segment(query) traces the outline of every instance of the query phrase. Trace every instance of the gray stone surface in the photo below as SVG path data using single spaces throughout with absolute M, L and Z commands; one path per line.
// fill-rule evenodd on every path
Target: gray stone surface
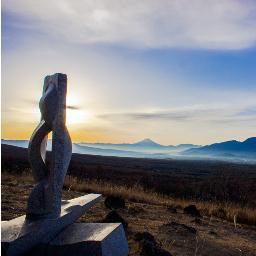
M 81 256 L 87 255 L 94 256 L 128 256 L 128 245 L 125 236 L 124 229 L 120 223 L 74 223 L 66 228 L 53 239 L 50 243 L 46 244 L 42 243 L 28 252 L 28 255 L 49 256 L 68 256 L 72 255 Z M 16 229 L 21 229 L 22 224 L 16 226 Z M 8 244 L 5 240 L 6 246 L 8 246 Z
M 61 209 L 61 194 L 65 176 L 66 174 L 71 157 L 72 149 L 70 137 L 65 124 L 66 118 L 66 104 L 67 82 L 67 75 L 58 73 L 51 76 L 46 76 L 44 83 L 43 93 L 39 103 L 41 114 L 41 120 L 31 137 L 28 150 L 29 152 L 29 160 L 31 164 L 33 176 L 37 185 L 34 188 L 29 197 L 27 209 L 27 220 L 53 219 L 59 217 Z M 52 150 L 50 167 L 46 166 L 45 161 L 47 138 L 48 133 L 52 131 Z
M 64 202 L 61 212 L 61 216 L 56 219 L 47 219 L 35 221 L 30 221 L 25 219 L 25 216 L 22 216 L 13 220 L 1 223 L 1 227 L 2 245 L 5 249 L 7 251 L 7 255 L 21 255 L 34 247 L 39 244 L 47 244 L 59 234 L 65 228 L 73 223 L 81 216 L 92 206 L 100 200 L 101 196 L 100 194 L 89 194 L 84 196 L 70 200 Z
M 56 237 L 48 246 L 47 255 L 57 255 L 70 256 L 72 252 L 76 251 L 76 256 L 92 255 L 97 256 L 124 256 L 128 255 L 128 245 L 125 236 L 124 230 L 121 223 L 75 223 L 67 228 Z

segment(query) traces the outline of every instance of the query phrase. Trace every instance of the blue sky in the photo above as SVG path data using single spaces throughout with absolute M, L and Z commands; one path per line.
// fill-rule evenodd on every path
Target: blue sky
M 29 137 L 40 117 L 37 105 L 41 92 L 43 79 L 47 74 L 62 72 L 68 75 L 69 82 L 68 103 L 77 107 L 69 110 L 67 124 L 74 141 L 131 142 L 149 137 L 163 144 L 194 143 L 203 144 L 232 139 L 242 140 L 255 135 L 256 121 L 256 14 L 256 2 L 252 0 L 241 1 L 237 0 L 210 1 L 205 0 L 141 1 L 78 1 L 59 0 L 53 1 L 3 0 L 2 8 L 2 138 L 24 139 Z

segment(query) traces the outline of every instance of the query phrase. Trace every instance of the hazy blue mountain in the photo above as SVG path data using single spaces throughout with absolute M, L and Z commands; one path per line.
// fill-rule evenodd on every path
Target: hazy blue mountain
M 73 143 L 72 146 L 72 152 L 75 153 L 84 154 L 97 155 L 110 156 L 127 157 L 148 158 L 169 158 L 169 155 L 161 154 L 162 153 L 157 154 L 144 152 L 131 151 L 125 150 L 121 150 L 105 148 L 100 148 L 91 146 L 87 146 L 75 143 Z M 27 140 L 3 140 L 2 138 L 1 143 L 4 144 L 20 147 L 25 148 L 29 147 L 28 146 L 29 141 Z M 51 140 L 48 140 L 47 149 L 47 150 L 51 150 Z
M 169 146 L 164 146 L 164 145 L 159 144 L 148 138 L 146 139 L 145 139 L 141 141 L 137 142 L 133 144 L 131 144 L 131 145 L 139 147 L 143 147 L 156 148 L 169 148 Z M 174 147 L 172 146 L 170 146 L 170 147 Z
M 6 140 L 2 139 L 1 142 L 1 144 L 6 144 L 19 147 L 27 148 L 28 146 L 29 141 L 27 140 Z
M 256 157 L 256 137 L 252 137 L 245 140 L 245 141 L 241 142 L 234 140 L 219 143 L 215 143 L 210 145 L 204 146 L 197 148 L 190 149 L 185 151 L 184 154 L 193 155 L 204 155 L 215 156 L 220 155 L 218 156 L 235 157 L 239 156 L 246 157 Z
M 172 147 L 162 145 L 155 142 L 150 139 L 144 139 L 144 140 L 134 143 L 129 144 L 129 143 L 116 144 L 108 143 L 80 143 L 79 145 L 97 148 L 105 149 L 120 150 L 137 152 L 146 153 L 167 153 L 171 151 Z
M 152 140 L 147 138 L 137 142 L 133 143 L 122 143 L 118 144 L 106 143 L 85 143 L 83 142 L 78 144 L 90 145 L 99 146 L 114 146 L 127 147 L 131 146 L 129 147 L 163 147 L 165 148 L 170 146 L 165 146 L 157 143 Z
M 78 143 L 81 145 L 97 148 L 108 149 L 122 150 L 129 151 L 141 152 L 154 153 L 160 153 L 158 154 L 165 153 L 176 153 L 193 147 L 198 147 L 197 145 L 189 144 L 181 144 L 176 146 L 170 145 L 168 146 L 157 143 L 152 140 L 147 138 L 138 142 L 129 144 L 127 143 L 118 144 L 104 143 Z
M 1 144 L 4 144 L 11 145 L 24 148 L 28 148 L 29 141 L 27 140 L 6 140 L 2 139 L 1 142 Z M 51 142 L 53 142 L 49 139 L 47 143 L 47 150 L 51 150 Z
M 73 143 L 72 153 L 74 153 L 109 156 L 129 157 L 148 158 L 187 158 L 191 159 L 200 158 L 212 158 L 224 160 L 238 161 L 242 160 L 249 161 L 256 160 L 256 137 L 253 137 L 241 142 L 235 140 L 212 144 L 205 146 L 201 146 L 190 144 L 182 144 L 175 146 L 170 145 L 166 146 L 156 143 L 150 139 L 146 139 L 132 144 L 126 144 L 90 143 Z M 28 140 L 2 140 L 2 144 L 6 144 L 21 147 L 28 148 Z M 51 150 L 51 140 L 48 140 L 47 150 Z

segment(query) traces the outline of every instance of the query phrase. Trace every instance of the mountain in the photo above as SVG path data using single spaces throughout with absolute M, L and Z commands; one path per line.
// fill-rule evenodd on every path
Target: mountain
M 1 142 L 1 144 L 5 144 L 19 147 L 27 148 L 28 146 L 29 141 L 27 140 L 8 140 L 2 139 Z
M 157 153 L 153 153 L 142 151 L 141 152 L 137 151 L 122 150 L 120 149 L 105 148 L 89 146 L 82 144 L 73 143 L 72 146 L 72 153 L 83 154 L 93 155 L 112 156 L 123 157 L 144 158 L 169 158 L 170 156 L 165 154 Z M 28 140 L 3 140 L 2 138 L 1 142 L 2 144 L 14 146 L 23 148 L 27 148 L 28 146 Z M 51 140 L 48 140 L 47 146 L 47 150 L 50 151 L 51 149 Z
M 136 153 L 153 154 L 157 154 L 170 153 L 172 148 L 171 147 L 162 145 L 157 143 L 150 139 L 144 139 L 144 140 L 129 144 L 129 143 L 116 144 L 108 143 L 79 143 L 79 145 L 83 146 L 90 147 L 107 150 L 115 150 L 128 151 Z
M 241 142 L 234 140 L 204 146 L 200 146 L 191 144 L 182 144 L 175 146 L 171 145 L 167 146 L 159 144 L 150 139 L 146 139 L 132 144 L 119 144 L 97 143 L 73 143 L 72 153 L 77 153 L 94 155 L 111 156 L 128 157 L 164 159 L 165 158 L 183 158 L 181 159 L 210 158 L 231 161 L 252 161 L 256 160 L 256 137 L 253 137 Z M 6 144 L 26 148 L 28 147 L 28 140 L 2 140 L 2 144 Z M 47 150 L 51 150 L 51 140 L 48 141 Z
M 169 153 L 176 147 L 172 146 L 167 146 L 159 144 L 150 139 L 145 139 L 132 144 L 126 143 L 119 144 L 105 143 L 79 143 L 79 145 L 97 148 L 106 149 L 118 150 L 131 151 L 137 152 L 154 154 L 163 153 Z
M 125 143 L 121 144 L 101 143 L 73 143 L 73 147 L 72 149 L 73 153 L 89 154 L 94 155 L 116 156 L 129 157 L 154 158 L 170 158 L 171 155 L 178 154 L 182 151 L 189 148 L 195 145 L 189 144 L 184 144 L 176 146 L 167 146 L 157 143 L 152 140 L 147 138 L 147 139 L 142 140 L 132 144 Z M 2 144 L 6 144 L 20 147 L 27 148 L 28 146 L 28 140 L 2 140 Z M 47 146 L 47 150 L 51 150 L 51 140 L 49 140 Z
M 182 151 L 187 149 L 199 147 L 198 145 L 188 144 L 182 144 L 175 146 L 171 145 L 167 145 L 169 146 L 159 144 L 148 138 L 147 138 L 140 141 L 133 143 L 130 144 L 126 143 L 121 144 L 101 143 L 79 143 L 80 145 L 92 147 L 96 148 L 109 149 L 123 150 L 140 152 L 155 153 L 178 153 Z
M 172 146 L 166 146 L 159 144 L 148 138 L 147 138 L 140 141 L 133 143 L 122 143 L 118 144 L 108 143 L 85 143 L 83 142 L 78 144 L 98 146 L 111 146 L 128 147 L 160 147 L 160 148 L 165 147 L 163 148 L 170 147 L 174 147 Z
M 249 138 L 242 142 L 234 140 L 218 143 L 210 144 L 212 145 L 202 146 L 203 147 L 189 149 L 184 152 L 184 154 L 191 155 L 198 155 L 219 156 L 240 157 L 247 157 L 249 158 L 256 157 L 256 137 L 251 137 L 253 138 Z
M 27 140 L 9 140 L 1 139 L 1 144 L 3 144 L 15 146 L 24 148 L 28 148 L 29 141 Z M 50 138 L 47 143 L 47 150 L 51 150 L 51 144 L 52 140 Z
M 134 146 L 145 147 L 149 147 L 153 148 L 156 147 L 165 148 L 170 146 L 164 146 L 153 141 L 153 140 L 146 138 L 148 139 L 145 139 L 141 141 L 137 142 L 133 144 L 130 144 Z

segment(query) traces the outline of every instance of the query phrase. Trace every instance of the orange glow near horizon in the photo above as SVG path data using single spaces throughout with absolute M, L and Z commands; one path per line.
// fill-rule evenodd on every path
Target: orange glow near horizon
M 2 121 L 1 137 L 2 139 L 19 140 L 29 140 L 33 132 L 37 125 L 37 123 L 32 123 L 28 124 L 18 123 L 5 122 L 4 124 Z M 110 136 L 106 136 L 102 134 L 98 131 L 92 129 L 88 129 L 84 128 L 76 129 L 73 125 L 69 127 L 68 128 L 71 138 L 73 142 L 101 142 L 99 141 L 109 142 L 114 141 L 112 140 L 115 139 Z
M 2 122 L 1 131 L 1 138 L 3 139 L 22 140 L 26 140 L 30 138 L 36 126 L 36 123 L 25 124 L 16 122 L 17 123 L 9 122 Z

